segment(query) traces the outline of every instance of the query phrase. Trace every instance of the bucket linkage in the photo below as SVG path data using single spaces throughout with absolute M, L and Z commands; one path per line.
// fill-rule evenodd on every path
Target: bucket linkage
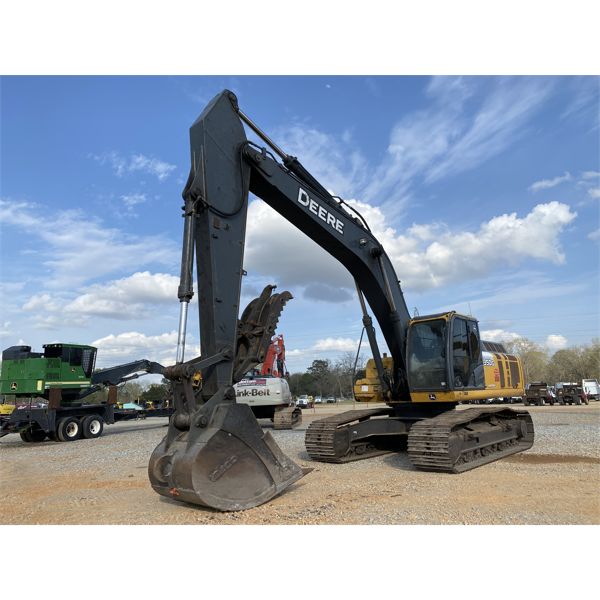
M 236 511 L 254 507 L 270 500 L 302 477 L 306 473 L 282 452 L 269 432 L 263 432 L 248 405 L 237 404 L 233 384 L 250 368 L 260 362 L 270 341 L 283 306 L 292 296 L 287 292 L 270 295 L 275 286 L 267 286 L 261 295 L 249 304 L 239 321 L 236 355 L 226 348 L 210 357 L 198 358 L 165 369 L 165 377 L 171 381 L 175 411 L 170 421 L 167 434 L 152 454 L 149 465 L 149 476 L 153 489 L 163 496 L 224 511 Z M 208 400 L 197 387 L 197 373 L 223 361 L 234 361 L 233 382 L 220 386 Z

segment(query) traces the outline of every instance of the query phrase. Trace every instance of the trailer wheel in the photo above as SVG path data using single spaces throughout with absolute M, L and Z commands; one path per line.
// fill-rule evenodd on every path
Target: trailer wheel
M 88 415 L 83 418 L 81 424 L 82 433 L 82 437 L 88 439 L 94 439 L 99 437 L 102 435 L 104 422 L 101 416 L 93 414 L 94 415 Z
M 46 432 L 42 429 L 31 429 L 30 434 L 31 437 L 33 442 L 37 443 L 41 442 L 45 440 L 47 436 Z
M 79 421 L 74 417 L 65 417 L 58 422 L 57 429 L 57 435 L 60 441 L 66 442 L 67 441 L 73 441 L 79 439 L 81 432 L 81 426 Z
M 30 426 L 20 432 L 20 436 L 23 441 L 27 443 L 38 443 L 44 441 L 46 438 L 46 433 L 43 429 L 33 428 Z
M 27 443 L 32 443 L 33 441 L 32 437 L 31 436 L 31 431 L 29 427 L 27 427 L 27 428 L 20 431 L 19 433 L 22 440 L 23 441 Z

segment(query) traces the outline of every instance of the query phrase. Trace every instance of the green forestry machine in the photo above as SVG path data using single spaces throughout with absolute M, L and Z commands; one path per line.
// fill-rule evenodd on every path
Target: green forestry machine
M 13 409 L 0 415 L 0 436 L 19 432 L 24 442 L 41 442 L 47 437 L 59 441 L 72 441 L 81 437 L 96 438 L 102 434 L 104 422 L 111 424 L 130 415 L 129 411 L 120 411 L 116 408 L 117 400 L 117 385 L 138 377 L 142 374 L 163 373 L 163 366 L 145 359 L 100 370 L 94 370 L 97 350 L 94 346 L 55 343 L 43 345 L 44 352 L 32 352 L 30 346 L 12 346 L 2 351 L 2 368 L 0 374 L 0 395 L 15 397 L 15 405 Z M 109 391 L 107 401 L 99 404 L 85 403 L 85 397 L 107 386 Z

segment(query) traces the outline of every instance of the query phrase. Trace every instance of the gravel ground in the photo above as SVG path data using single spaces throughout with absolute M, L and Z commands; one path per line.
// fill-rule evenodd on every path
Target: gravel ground
M 16 434 L 0 438 L 0 499 L 4 524 L 409 524 L 600 524 L 600 402 L 580 407 L 530 407 L 536 430 L 536 440 L 531 450 L 460 475 L 437 474 L 414 470 L 404 452 L 341 465 L 311 462 L 304 448 L 304 431 L 311 420 L 351 407 L 324 406 L 304 412 L 304 424 L 294 431 L 273 431 L 266 421 L 260 421 L 272 434 L 284 452 L 302 467 L 313 467 L 313 471 L 269 503 L 244 512 L 222 513 L 162 498 L 151 489 L 147 476 L 147 463 L 153 449 L 166 433 L 165 419 L 125 422 L 106 427 L 100 439 L 61 443 L 24 444 Z

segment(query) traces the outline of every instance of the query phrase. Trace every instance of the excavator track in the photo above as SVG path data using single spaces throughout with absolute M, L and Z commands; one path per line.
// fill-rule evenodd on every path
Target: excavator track
M 533 447 L 534 429 L 530 414 L 526 411 L 502 408 L 490 409 L 474 409 L 454 410 L 445 412 L 435 417 L 419 421 L 411 427 L 408 437 L 408 454 L 413 465 L 421 470 L 454 473 L 461 473 Z
M 275 430 L 291 429 L 298 426 L 302 423 L 302 414 L 301 409 L 293 406 L 279 406 L 275 408 L 273 420 Z
M 371 409 L 347 411 L 339 414 L 312 422 L 307 429 L 305 435 L 305 447 L 311 459 L 322 462 L 342 463 L 369 458 L 380 455 L 389 453 L 391 450 L 382 450 L 363 440 L 355 443 L 350 442 L 349 430 L 352 424 L 377 416 L 390 415 L 391 409 L 385 408 L 381 409 Z

